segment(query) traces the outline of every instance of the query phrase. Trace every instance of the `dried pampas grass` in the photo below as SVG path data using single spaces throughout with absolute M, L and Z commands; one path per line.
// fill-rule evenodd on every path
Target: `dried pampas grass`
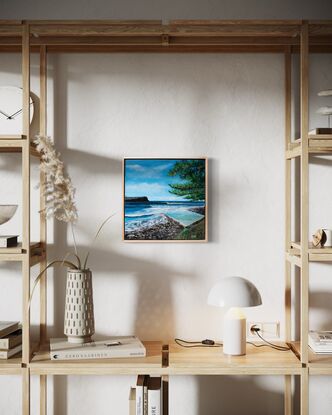
M 58 220 L 64 222 L 74 224 L 78 218 L 78 214 L 75 202 L 75 189 L 72 184 L 70 176 L 65 172 L 64 165 L 60 158 L 60 153 L 56 151 L 53 143 L 49 137 L 39 135 L 36 136 L 34 141 L 37 150 L 41 156 L 41 169 L 45 174 L 45 187 L 44 194 L 46 202 L 45 205 L 44 213 L 47 218 L 53 217 Z

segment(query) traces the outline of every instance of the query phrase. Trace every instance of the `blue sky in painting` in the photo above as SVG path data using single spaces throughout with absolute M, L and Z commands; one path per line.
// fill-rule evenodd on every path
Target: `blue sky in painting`
M 169 184 L 183 182 L 178 176 L 172 177 L 168 176 L 168 172 L 176 162 L 176 159 L 125 159 L 125 197 L 132 197 L 147 196 L 152 201 L 165 201 L 169 200 L 176 201 L 181 201 L 186 199 L 170 194 L 169 191 L 170 189 Z

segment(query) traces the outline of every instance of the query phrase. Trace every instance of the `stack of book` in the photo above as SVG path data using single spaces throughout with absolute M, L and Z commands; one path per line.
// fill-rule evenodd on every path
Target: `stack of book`
M 19 322 L 0 321 L 0 359 L 8 359 L 22 351 L 22 331 Z
M 51 360 L 70 360 L 93 359 L 122 358 L 146 357 L 146 348 L 136 336 L 122 336 L 120 337 L 111 337 L 104 340 L 94 341 L 88 343 L 78 344 L 68 343 L 67 339 L 60 338 L 56 339 L 56 338 L 50 340 L 50 356 Z
M 5 248 L 16 247 L 18 244 L 18 236 L 14 235 L 15 236 L 7 235 L 0 235 L 0 248 Z
M 151 377 L 148 375 L 139 375 L 137 379 L 136 388 L 131 388 L 129 398 L 129 415 L 162 415 L 162 382 L 160 377 Z
M 332 331 L 309 331 L 308 343 L 313 352 L 317 354 L 332 354 Z

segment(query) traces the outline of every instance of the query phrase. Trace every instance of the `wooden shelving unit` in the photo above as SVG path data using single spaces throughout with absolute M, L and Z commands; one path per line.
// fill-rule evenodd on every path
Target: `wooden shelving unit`
M 244 356 L 225 356 L 220 348 L 191 348 L 187 349 L 175 344 L 171 344 L 169 351 L 169 374 L 172 375 L 176 374 L 181 375 L 301 375 L 301 363 L 294 353 L 291 351 L 282 352 L 266 347 L 257 348 L 249 344 L 247 346 L 247 354 Z
M 309 375 L 332 375 L 332 356 L 315 356 L 308 349 L 308 299 L 309 261 L 332 261 L 332 249 L 315 249 L 309 245 L 308 214 L 308 167 L 310 154 L 332 154 L 332 136 L 309 136 L 308 111 L 309 53 L 332 53 L 332 21 L 269 20 L 263 21 L 226 21 L 174 20 L 165 25 L 160 21 L 13 21 L 0 20 L 0 52 L 22 52 L 23 118 L 22 136 L 0 136 L 0 153 L 22 153 L 23 196 L 22 245 L 14 249 L 0 250 L 0 261 L 17 261 L 22 263 L 23 305 L 23 352 L 21 357 L 0 362 L 0 374 L 14 374 L 22 376 L 23 394 L 22 411 L 24 415 L 30 414 L 30 375 L 38 375 L 40 379 L 40 415 L 47 415 L 47 375 L 84 375 L 157 374 L 162 375 L 166 392 L 169 375 L 283 375 L 285 380 L 284 401 L 284 415 L 292 415 L 292 376 L 299 376 L 301 380 L 301 415 L 308 415 L 308 386 Z M 148 357 L 141 359 L 93 360 L 87 361 L 55 362 L 50 360 L 47 349 L 46 279 L 42 280 L 40 288 L 40 340 L 36 352 L 32 353 L 28 304 L 30 289 L 30 267 L 39 264 L 42 270 L 46 264 L 46 222 L 40 217 L 40 242 L 30 243 L 30 159 L 39 155 L 30 141 L 29 108 L 30 80 L 30 53 L 39 53 L 40 63 L 40 134 L 46 135 L 47 54 L 54 52 L 122 52 L 181 53 L 191 52 L 236 53 L 282 53 L 285 59 L 285 181 L 286 210 L 285 227 L 285 341 L 293 346 L 293 351 L 280 352 L 266 348 L 257 349 L 248 345 L 248 355 L 241 357 L 226 358 L 219 349 L 183 349 L 174 344 L 163 346 L 158 342 L 147 342 Z M 301 242 L 291 241 L 291 175 L 292 161 L 295 157 L 299 159 L 301 174 Z M 295 52 L 300 54 L 301 78 L 301 138 L 291 140 L 292 56 Z M 291 343 L 291 290 L 292 264 L 301 270 L 301 338 L 299 343 Z M 168 396 L 164 395 L 164 415 L 168 415 Z M 41 195 L 39 204 L 42 211 L 45 201 Z M 40 179 L 42 195 L 44 178 L 42 173 Z

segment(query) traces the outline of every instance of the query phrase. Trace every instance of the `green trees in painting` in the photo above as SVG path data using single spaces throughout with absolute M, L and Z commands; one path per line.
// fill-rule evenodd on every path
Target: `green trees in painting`
M 195 159 L 193 160 L 178 160 L 168 173 L 169 176 L 178 176 L 183 181 L 180 183 L 168 184 L 171 188 L 170 193 L 175 195 L 180 196 L 186 199 L 194 201 L 200 201 L 205 200 L 205 159 Z

